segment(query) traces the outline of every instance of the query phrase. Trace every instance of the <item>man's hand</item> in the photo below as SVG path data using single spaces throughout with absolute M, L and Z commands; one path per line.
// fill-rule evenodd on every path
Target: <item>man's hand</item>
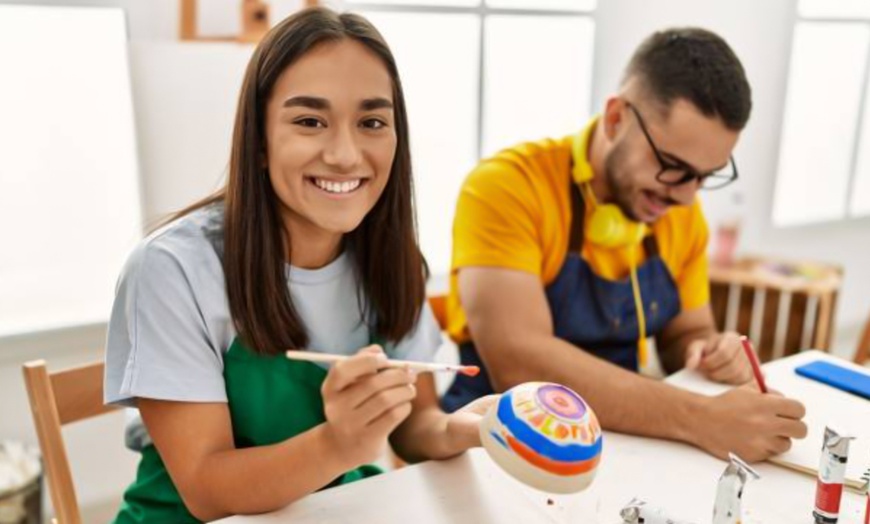
M 733 332 L 716 333 L 705 339 L 694 340 L 687 346 L 685 365 L 686 369 L 696 369 L 704 374 L 708 378 L 717 382 L 737 385 L 744 384 L 753 380 L 753 374 L 751 364 L 745 354 L 738 334 Z
M 807 427 L 801 419 L 805 416 L 805 408 L 799 401 L 786 398 L 775 392 L 761 394 L 751 383 L 705 400 L 704 407 L 697 418 L 693 441 L 699 447 L 724 460 L 730 451 L 750 462 L 756 462 L 787 451 L 792 446 L 792 439 L 803 439 L 807 433 Z

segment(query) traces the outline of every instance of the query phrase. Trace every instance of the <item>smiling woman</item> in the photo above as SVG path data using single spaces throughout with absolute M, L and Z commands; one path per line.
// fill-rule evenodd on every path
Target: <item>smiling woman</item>
M 259 513 L 279 508 L 311 492 L 369 476 L 379 471 L 368 463 L 378 457 L 388 437 L 406 460 L 450 457 L 480 443 L 477 428 L 481 412 L 493 401 L 485 398 L 453 415 L 439 410 L 432 377 L 388 367 L 386 355 L 407 360 L 430 361 L 440 342 L 440 329 L 424 299 L 425 265 L 417 243 L 412 203 L 412 178 L 404 98 L 393 56 L 378 32 L 362 17 L 311 8 L 289 18 L 268 33 L 253 55 L 241 88 L 226 188 L 180 212 L 168 225 L 145 239 L 129 258 L 120 279 L 107 342 L 106 402 L 138 407 L 147 432 L 138 424 L 129 428 L 142 457 L 136 481 L 127 491 L 117 522 L 196 522 L 239 513 Z M 328 369 L 316 363 L 283 358 L 288 348 L 351 356 Z
M 281 203 L 280 210 L 289 229 L 292 244 L 316 242 L 326 249 L 319 255 L 331 260 L 340 248 L 342 235 L 354 230 L 373 207 L 387 185 L 399 141 L 395 122 L 391 79 L 378 57 L 361 44 L 348 39 L 322 45 L 306 54 L 278 78 L 266 108 L 266 127 L 268 170 L 273 188 Z M 325 262 L 314 253 L 295 251 L 306 258 L 293 262 L 301 267 L 320 267 Z M 419 290 L 419 277 L 410 288 Z M 409 179 L 410 172 L 397 175 Z

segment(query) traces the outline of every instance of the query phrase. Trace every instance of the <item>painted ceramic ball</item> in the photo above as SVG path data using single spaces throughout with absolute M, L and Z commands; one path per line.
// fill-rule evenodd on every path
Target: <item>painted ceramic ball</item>
M 576 392 L 562 385 L 540 382 L 529 382 L 517 386 L 504 393 L 496 404 L 490 408 L 480 425 L 480 435 L 484 447 L 496 463 L 511 476 L 532 487 L 551 493 L 574 493 L 586 489 L 593 480 L 602 452 L 602 434 L 597 418 L 591 408 Z

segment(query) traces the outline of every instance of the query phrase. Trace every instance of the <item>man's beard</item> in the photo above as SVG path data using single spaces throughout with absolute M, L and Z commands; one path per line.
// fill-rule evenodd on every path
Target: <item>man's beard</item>
M 633 187 L 628 178 L 628 174 L 620 171 L 620 166 L 624 150 L 624 142 L 620 142 L 614 146 L 605 161 L 604 168 L 604 175 L 608 190 L 614 203 L 628 219 L 637 222 L 641 222 L 640 218 L 634 213 L 632 205 Z

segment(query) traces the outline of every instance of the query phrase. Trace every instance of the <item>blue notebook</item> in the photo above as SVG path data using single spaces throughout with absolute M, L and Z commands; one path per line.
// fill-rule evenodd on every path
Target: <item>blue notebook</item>
M 870 400 L 870 374 L 862 373 L 827 361 L 817 360 L 794 369 L 797 374 L 820 382 L 836 388 L 862 397 Z

